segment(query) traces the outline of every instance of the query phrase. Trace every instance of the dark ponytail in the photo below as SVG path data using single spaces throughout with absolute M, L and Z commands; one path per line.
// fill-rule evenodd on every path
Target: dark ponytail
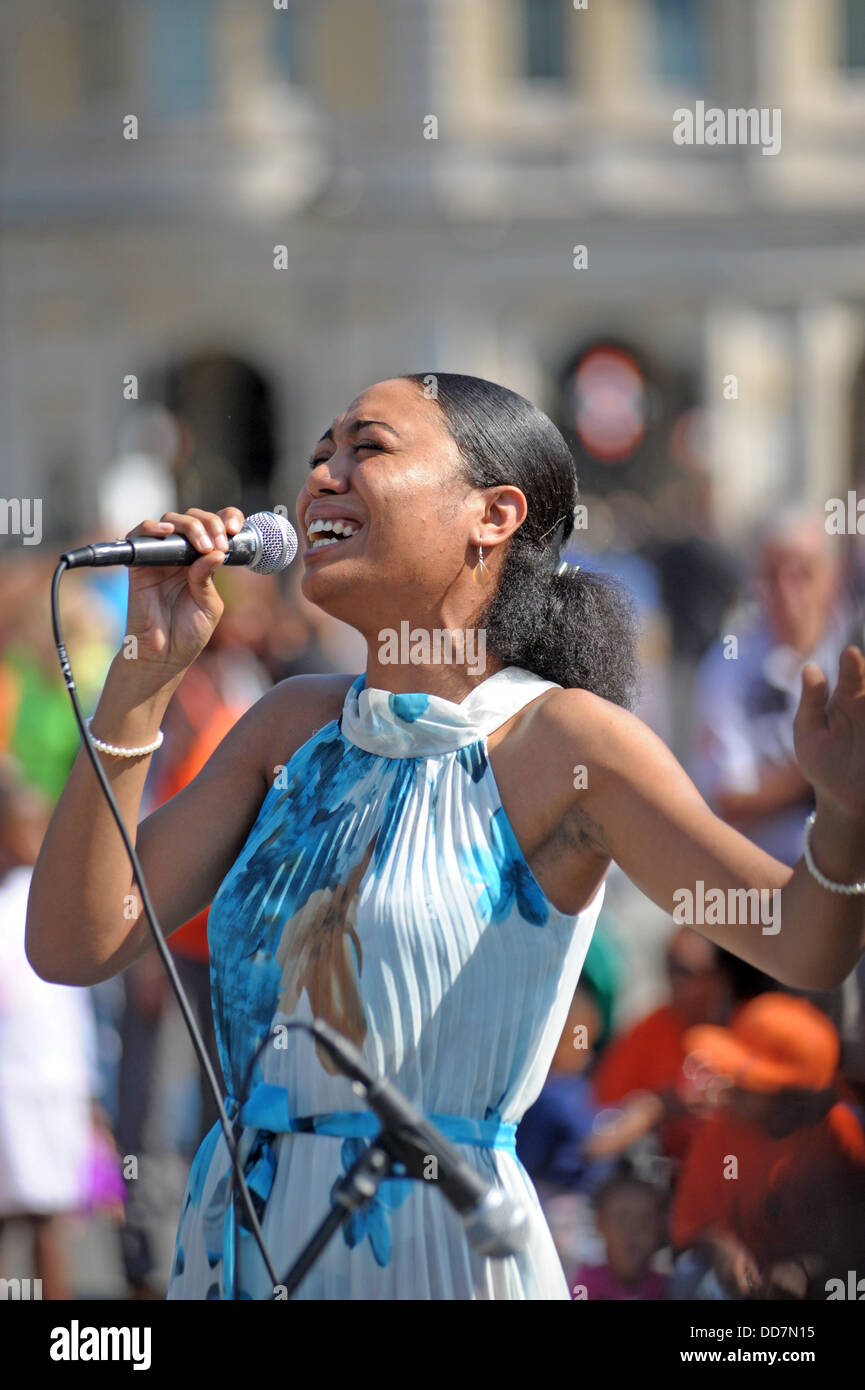
M 565 440 L 547 415 L 527 399 L 493 382 L 471 376 L 429 373 L 406 376 L 436 400 L 465 462 L 467 482 L 480 489 L 507 484 L 521 489 L 529 505 L 526 519 L 509 541 L 499 583 L 477 624 L 485 629 L 487 646 L 503 663 L 517 665 L 565 687 L 585 689 L 629 709 L 636 685 L 636 628 L 632 604 L 625 588 L 609 576 L 580 569 L 557 574 L 561 549 L 573 530 L 578 491 L 575 463 Z

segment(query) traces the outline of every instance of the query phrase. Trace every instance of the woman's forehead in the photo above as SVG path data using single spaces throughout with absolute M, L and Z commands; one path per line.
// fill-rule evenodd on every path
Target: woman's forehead
M 404 378 L 391 378 L 375 384 L 365 389 L 337 416 L 322 438 L 332 437 L 335 431 L 355 426 L 362 421 L 389 426 L 402 437 L 430 431 L 447 432 L 440 412 L 431 398 L 427 398 L 417 384 Z
M 360 412 L 364 414 L 385 410 L 398 411 L 404 414 L 423 413 L 424 408 L 428 403 L 417 384 L 404 378 L 390 378 L 369 386 L 354 399 L 344 411 L 342 418 L 346 420 L 351 419 Z

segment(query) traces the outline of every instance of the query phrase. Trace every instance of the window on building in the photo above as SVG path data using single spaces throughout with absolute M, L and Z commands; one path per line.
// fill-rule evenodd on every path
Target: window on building
M 148 27 L 147 55 L 144 76 L 149 82 L 155 108 L 161 115 L 176 116 L 197 114 L 208 110 L 212 104 L 213 82 L 212 27 L 218 8 L 209 0 L 150 0 L 140 12 Z
M 570 31 L 567 25 L 568 7 L 567 0 L 521 0 L 522 42 L 522 75 L 527 78 L 563 82 L 569 77 L 568 53 Z
M 707 65 L 707 0 L 651 0 L 654 17 L 656 71 L 663 82 L 685 86 L 696 87 L 705 80 Z
M 839 0 L 840 8 L 839 36 L 840 44 L 840 63 L 843 68 L 854 70 L 865 68 L 865 0 Z
M 177 476 L 178 502 L 182 511 L 193 506 L 216 511 L 230 500 L 248 514 L 271 505 L 271 480 L 276 463 L 275 398 L 270 380 L 254 365 L 228 351 L 208 350 L 168 365 L 149 382 L 154 399 L 160 399 L 184 427 L 190 445 Z

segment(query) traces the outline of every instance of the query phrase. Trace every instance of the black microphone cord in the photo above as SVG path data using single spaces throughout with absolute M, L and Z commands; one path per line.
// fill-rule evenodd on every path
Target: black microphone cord
M 156 916 L 137 853 L 113 794 L 82 712 L 74 679 L 62 635 L 59 605 L 59 588 L 64 571 L 69 567 L 62 557 L 53 574 L 51 589 L 51 615 L 54 640 L 60 665 L 82 741 L 92 764 L 98 781 L 121 835 L 141 897 L 144 913 L 179 1006 L 187 1030 L 216 1105 L 218 1116 L 232 1165 L 232 1181 L 237 1183 L 250 1228 L 254 1236 L 266 1267 L 275 1287 L 280 1283 L 265 1242 L 246 1181 L 233 1129 L 224 1106 L 220 1088 L 191 1008 Z M 238 1283 L 235 1277 L 232 1296 L 237 1299 Z

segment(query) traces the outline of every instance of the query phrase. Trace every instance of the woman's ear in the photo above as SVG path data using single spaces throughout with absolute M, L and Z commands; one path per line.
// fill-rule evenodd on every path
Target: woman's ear
M 504 485 L 492 491 L 484 516 L 484 524 L 487 531 L 487 543 L 495 544 L 508 539 L 524 522 L 528 513 L 527 501 L 521 489 L 508 485 Z

